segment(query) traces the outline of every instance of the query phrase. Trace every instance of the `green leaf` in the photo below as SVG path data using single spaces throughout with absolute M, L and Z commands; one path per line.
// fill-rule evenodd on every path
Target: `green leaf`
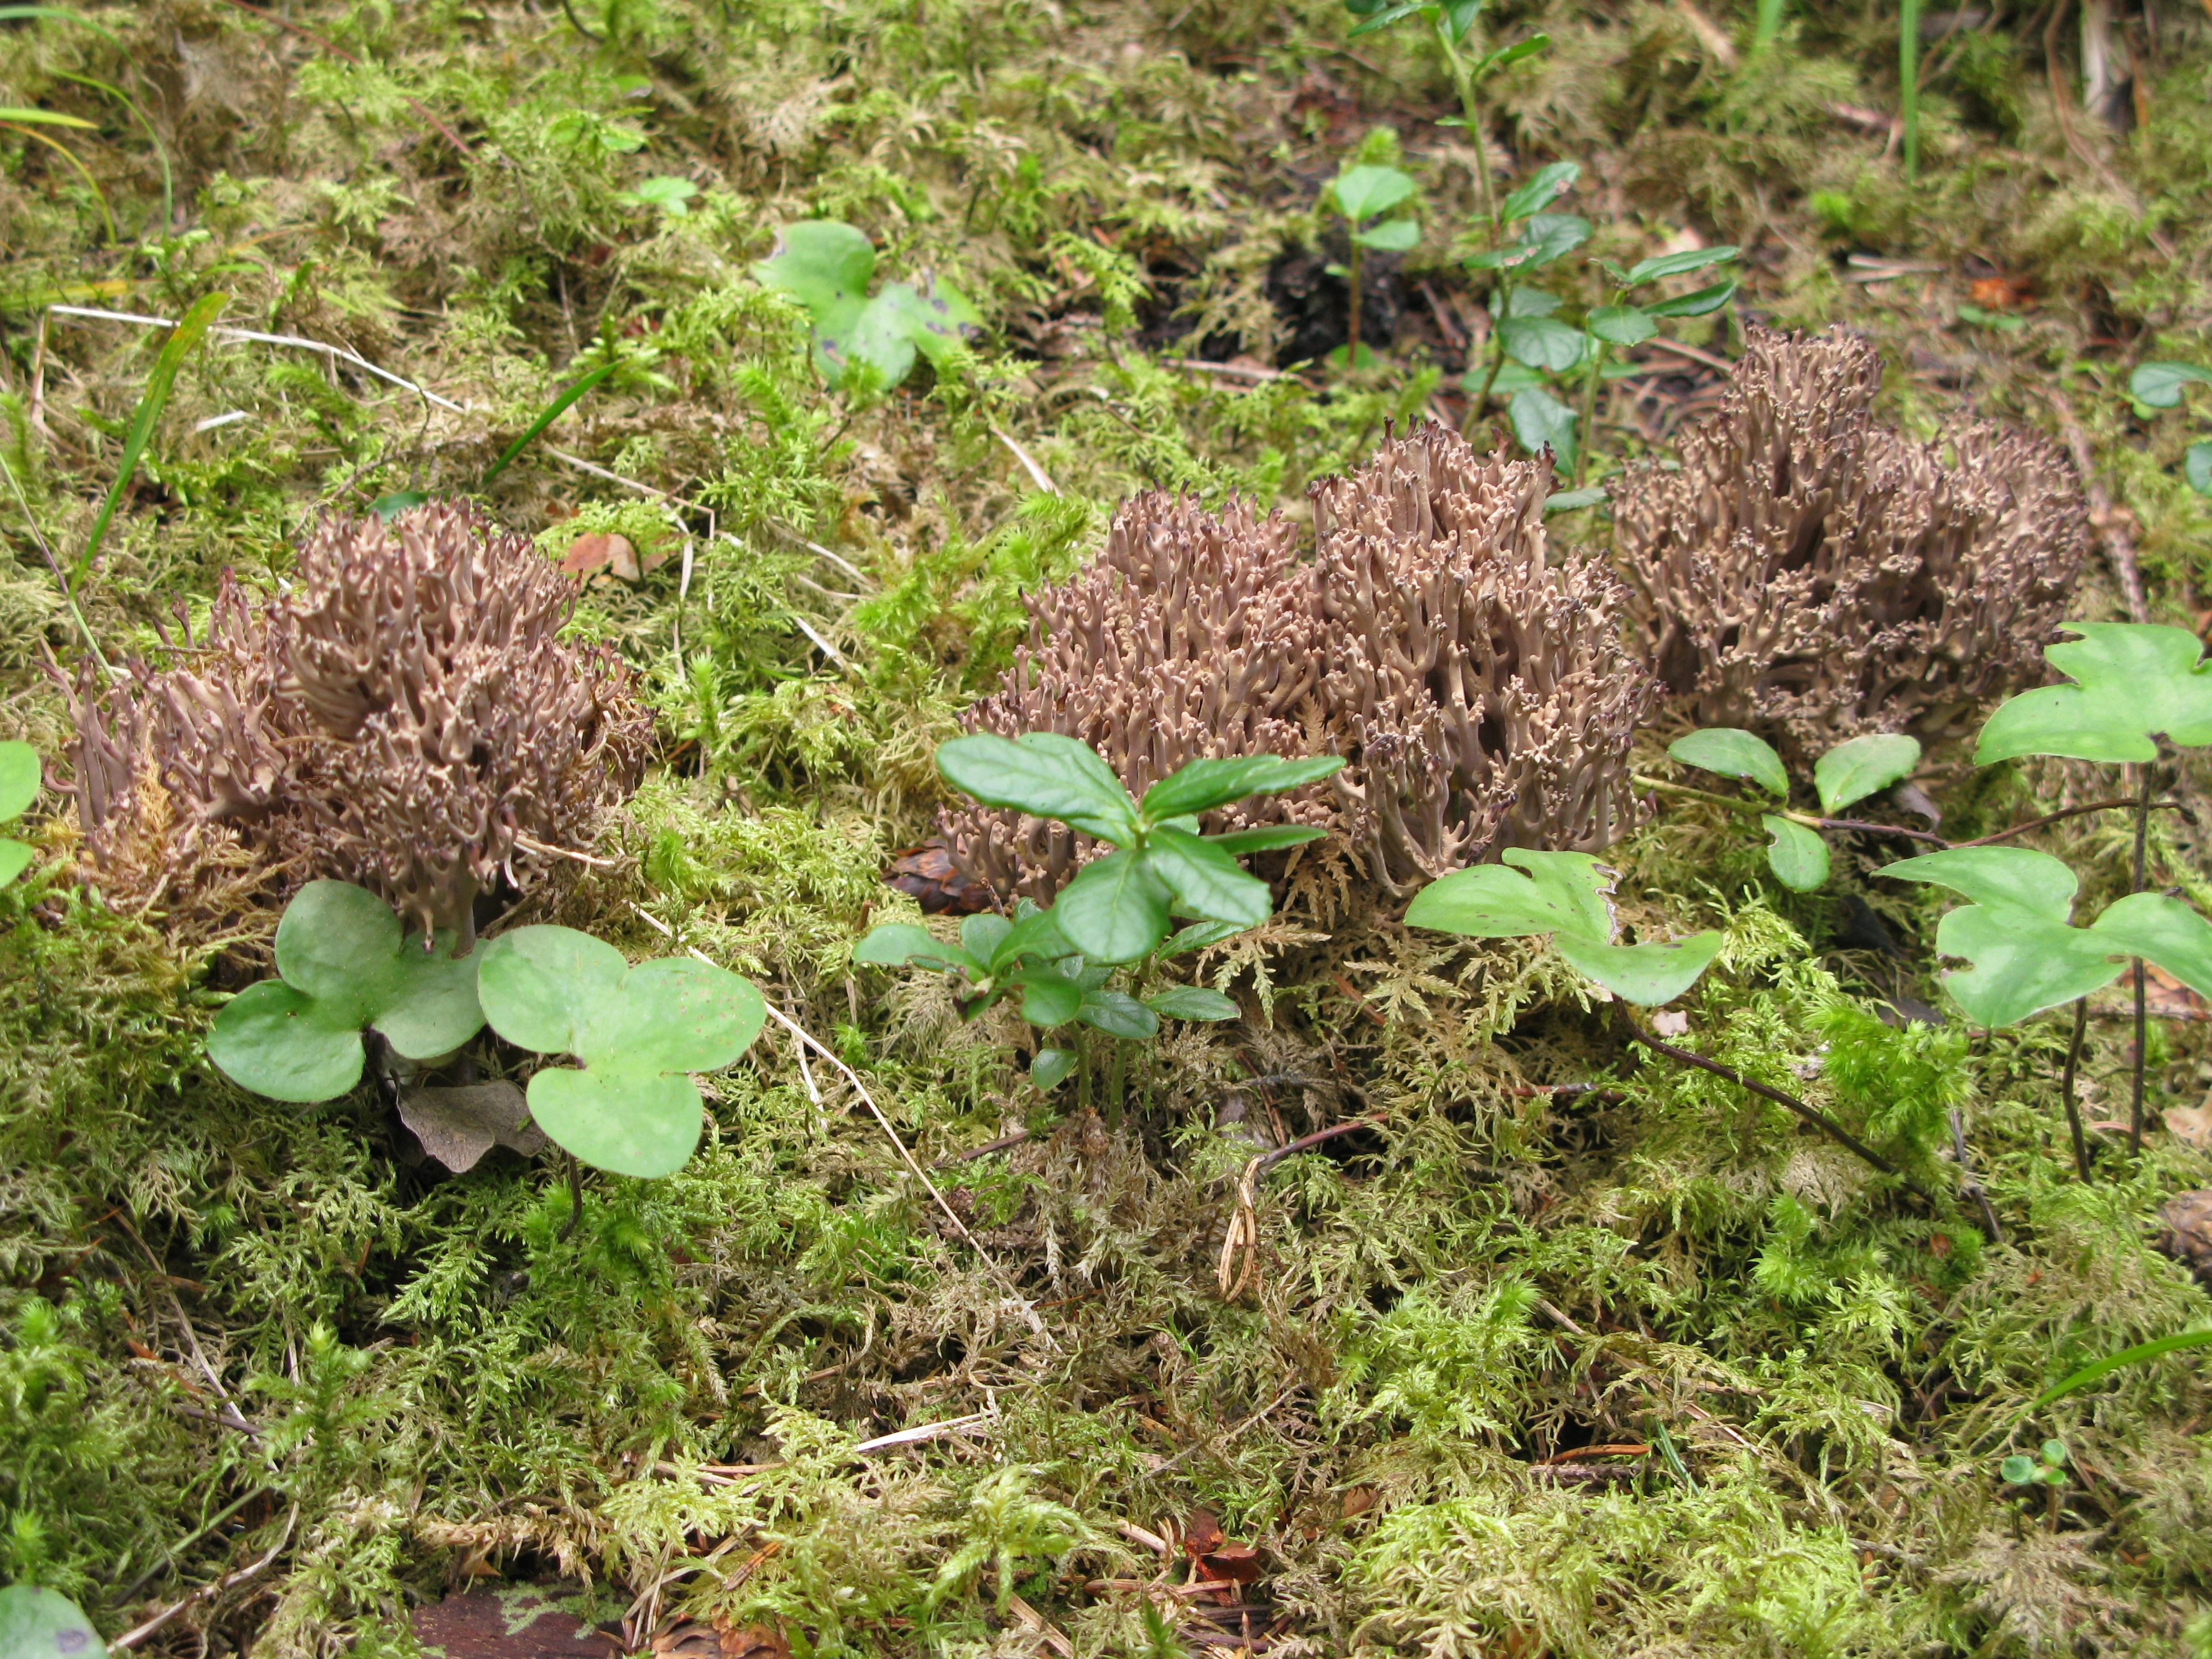
M 108 1650 L 79 1607 L 56 1591 L 22 1582 L 0 1588 L 0 1659 L 103 1659 Z
M 1464 42 L 1481 12 L 1483 0 L 1445 0 L 1442 11 L 1451 37 L 1455 43 Z
M 1294 760 L 1267 755 L 1192 761 L 1146 790 L 1139 806 L 1144 818 L 1156 823 L 1172 817 L 1201 813 L 1253 795 L 1282 793 L 1335 774 L 1345 763 L 1340 757 L 1330 756 Z
M 1031 1024 L 1044 1028 L 1059 1026 L 1077 1018 L 1085 994 L 1074 981 L 1048 967 L 1035 966 L 1023 969 L 1013 975 L 1013 982 L 1020 986 L 1024 994 L 1021 1016 Z
M 1943 983 L 1962 1010 L 1976 1023 L 1990 1026 L 2008 1024 L 2086 995 L 2108 983 L 2123 970 L 2116 941 L 2069 925 L 2068 917 L 2079 882 L 2063 861 L 2040 852 L 2010 846 L 1947 849 L 1887 865 L 1883 876 L 1946 886 L 1972 901 L 1946 914 L 1937 927 L 1938 952 L 1970 962 L 1970 969 L 1945 975 Z
M 33 802 L 41 787 L 41 766 L 37 750 L 30 744 L 15 740 L 0 741 L 0 823 L 20 817 Z
M 580 1069 L 543 1067 L 530 1079 L 528 1096 L 532 1118 L 547 1134 L 580 1160 L 613 1173 L 647 1178 L 671 1174 L 690 1158 L 702 1131 L 701 1096 L 688 1074 L 729 1066 L 753 1042 L 767 1016 L 759 991 L 738 975 L 690 957 L 658 958 L 631 966 L 613 946 L 567 927 L 532 925 L 504 934 L 482 949 L 477 988 L 486 1019 L 502 1038 L 546 1054 L 568 1054 L 582 1062 Z
M 1410 198 L 1416 187 L 1415 179 L 1398 168 L 1385 166 L 1363 165 L 1347 168 L 1334 178 L 1330 188 L 1339 210 L 1356 223 L 1388 211 Z
M 1388 252 L 1403 252 L 1413 248 L 1419 242 L 1420 232 L 1418 222 L 1411 217 L 1385 221 L 1371 228 L 1355 233 L 1352 239 L 1361 246 L 1371 249 Z
M 622 192 L 618 199 L 631 204 L 655 208 L 670 218 L 689 217 L 690 200 L 700 193 L 698 186 L 689 179 L 678 176 L 661 175 L 647 179 L 628 191 Z
M 875 249 L 866 234 L 852 226 L 832 221 L 807 221 L 785 227 L 769 258 L 753 265 L 753 275 L 764 284 L 788 295 L 805 307 L 818 323 L 842 307 L 864 302 L 876 263 Z
M 1907 777 L 1921 760 L 1921 745 L 1915 738 L 1905 734 L 1869 734 L 1849 740 L 1826 751 L 1814 764 L 1814 781 L 1824 816 L 1832 816 L 1844 808 Z
M 348 884 L 320 879 L 308 884 L 289 902 L 276 932 L 275 957 L 280 978 L 251 986 L 223 1007 L 209 1034 L 208 1054 L 216 1066 L 241 1086 L 276 1099 L 304 1103 L 335 1098 L 356 1085 L 366 1060 L 361 1030 L 374 1025 L 403 1058 L 428 1060 L 457 1049 L 483 1024 L 475 988 L 481 953 L 453 961 L 451 934 L 440 933 L 427 953 L 418 939 L 405 939 L 399 920 L 377 896 Z
M 1517 441 L 1533 455 L 1549 447 L 1560 466 L 1571 468 L 1576 455 L 1576 416 L 1573 410 L 1540 387 L 1528 387 L 1514 392 L 1508 404 L 1509 417 Z
M 1228 922 L 1200 921 L 1184 927 L 1155 952 L 1156 960 L 1163 960 L 1213 945 L 1245 931 L 1241 925 Z
M 0 886 L 5 886 L 16 879 L 29 865 L 34 855 L 34 849 L 28 844 L 10 839 L 0 838 Z
M 1475 66 L 1474 74 L 1479 78 L 1507 68 L 1547 50 L 1551 44 L 1550 36 L 1539 33 L 1511 45 L 1487 53 Z
M 1505 353 L 1527 366 L 1559 372 L 1572 368 L 1582 361 L 1587 344 L 1582 331 L 1552 317 L 1505 317 L 1498 326 Z
M 2069 1461 L 2069 1450 L 2063 1443 L 2056 1439 L 2045 1439 L 2039 1449 L 2041 1461 L 2054 1468 L 2063 1468 Z
M 1544 504 L 1544 514 L 1547 517 L 1558 513 L 1576 510 L 1596 505 L 1607 498 L 1607 491 L 1603 485 L 1597 485 L 1577 489 L 1554 492 L 1547 496 Z
M 1736 246 L 1727 245 L 1657 256 L 1640 261 L 1626 272 L 1625 285 L 1638 286 L 1666 276 L 1695 271 L 1735 258 L 1740 251 Z
M 1005 940 L 1013 931 L 1013 923 L 1002 915 L 989 911 L 966 917 L 960 924 L 961 945 L 970 957 L 980 963 L 991 963 Z
M 1127 1040 L 1147 1040 L 1158 1035 L 1158 1018 L 1148 1006 L 1121 992 L 1093 990 L 1084 996 L 1079 1015 L 1081 1021 L 1116 1037 Z
M 1185 831 L 1164 827 L 1152 831 L 1148 842 L 1150 867 L 1174 896 L 1173 913 L 1196 919 L 1257 926 L 1267 920 L 1272 909 L 1267 884 L 1242 871 L 1231 856 L 1218 846 Z
M 52 125 L 83 130 L 95 130 L 97 124 L 83 118 L 32 107 L 0 106 L 0 122 Z
M 1121 846 L 1135 840 L 1138 831 L 1136 812 L 1119 780 L 1093 750 L 1072 738 L 1045 732 L 1028 732 L 1013 740 L 981 732 L 941 744 L 936 754 L 938 769 L 949 783 L 985 804 L 1021 811 L 1040 817 L 1057 818 L 1086 833 Z
M 1049 1091 L 1066 1078 L 1073 1069 L 1079 1059 L 1075 1051 L 1054 1048 L 1039 1049 L 1032 1060 L 1027 1074 L 1030 1084 L 1040 1091 Z
M 375 499 L 369 505 L 368 511 L 387 525 L 402 514 L 427 504 L 429 499 L 428 493 L 418 490 L 406 490 L 389 493 Z
M 2168 362 L 2153 362 L 2142 364 L 2134 370 L 2130 380 L 2130 394 L 2137 401 L 2154 408 L 2172 408 L 2181 404 L 2184 386 L 2191 383 L 2212 385 L 2212 371 L 2192 364 Z
M 1035 957 L 1052 963 L 1078 954 L 1061 933 L 1054 915 L 1024 900 L 1018 904 L 1016 925 L 1001 938 L 985 963 L 990 972 L 1000 973 L 1011 969 L 1027 957 Z
M 2087 931 L 2092 936 L 2106 941 L 2106 948 L 2120 950 L 2154 963 L 2201 994 L 2212 998 L 2212 923 L 2182 902 L 2158 893 L 2136 893 L 2113 901 Z
M 915 349 L 937 368 L 943 369 L 968 339 L 980 331 L 984 319 L 963 293 L 947 281 L 931 279 L 919 289 L 904 283 L 889 285 L 875 303 L 887 307 Z
M 1390 6 L 1368 17 L 1348 32 L 1347 39 L 1355 39 L 1432 9 L 1426 0 L 1406 0 L 1406 3 Z
M 2037 1397 L 2020 1414 L 2025 1416 L 2096 1382 L 2118 1370 L 2175 1352 L 2212 1344 L 2212 1328 L 2181 1332 L 2138 1345 L 2106 1357 L 2080 1369 Z
M 1578 162 L 1561 161 L 1546 165 L 1505 197 L 1498 210 L 1503 219 L 1510 222 L 1529 219 L 1577 183 L 1582 169 Z
M 1162 1017 L 1213 1022 L 1227 1021 L 1238 1018 L 1243 1012 L 1233 1000 L 1215 990 L 1205 987 L 1177 985 L 1164 988 L 1143 1000 L 1146 1006 Z
M 1816 832 L 1804 826 L 1773 814 L 1763 814 L 1760 822 L 1771 837 L 1767 853 L 1769 866 L 1778 880 L 1795 891 L 1812 891 L 1825 884 L 1830 874 L 1830 855 L 1825 842 Z
M 1632 305 L 1599 307 L 1588 313 L 1584 325 L 1591 335 L 1610 343 L 1631 347 L 1653 337 L 1659 331 L 1645 311 Z
M 1053 909 L 1062 933 L 1080 953 L 1096 963 L 1119 963 L 1139 960 L 1154 949 L 1167 934 L 1170 924 L 1169 889 L 1149 867 L 1147 854 L 1123 849 L 1085 864 L 1061 892 Z
M 2000 1469 L 2001 1478 L 2008 1484 L 2021 1486 L 2034 1484 L 2038 1481 L 2040 1472 L 2035 1461 L 2027 1455 L 2013 1455 L 2003 1459 Z
M 1648 315 L 1656 318 L 1696 317 L 1708 314 L 1718 309 L 1732 297 L 1739 284 L 1731 279 L 1700 289 L 1682 296 L 1652 302 L 1643 307 Z
M 553 398 L 489 468 L 479 481 L 480 489 L 491 483 L 533 441 L 580 399 L 608 378 L 618 365 L 611 359 L 579 378 Z
M 2193 489 L 2201 494 L 2212 495 L 2212 440 L 2191 444 L 2185 453 L 2185 477 Z
M 1772 746 L 1748 731 L 1735 728 L 1701 728 L 1669 744 L 1668 754 L 1682 763 L 1723 775 L 1748 779 L 1778 798 L 1787 796 L 1789 781 L 1782 760 Z
M 854 961 L 872 965 L 900 966 L 915 963 L 943 969 L 964 969 L 981 978 L 983 966 L 959 946 L 947 944 L 914 924 L 890 923 L 876 926 L 854 948 Z
M 1450 872 L 1416 895 L 1407 914 L 1407 924 L 1474 937 L 1508 937 L 1552 934 L 1559 954 L 1577 969 L 1627 1001 L 1650 1006 L 1673 1000 L 1694 982 L 1717 953 L 1723 936 L 1711 931 L 1668 944 L 1614 945 L 1613 914 L 1605 896 L 1601 865 L 1589 854 L 1508 848 L 1503 855 L 1506 866 L 1486 866 Z
M 1463 261 L 1469 269 L 1533 270 L 1547 265 L 1587 240 L 1593 230 L 1589 220 L 1572 215 L 1536 214 L 1523 223 L 1518 239 L 1504 248 L 1480 252 Z
M 1997 708 L 1982 731 L 1975 756 L 1978 766 L 2026 755 L 2049 755 L 2104 763 L 2146 762 L 2157 758 L 2156 734 L 2184 747 L 2212 744 L 2212 667 L 2203 661 L 2202 642 L 2186 628 L 2153 624 L 2087 623 L 2064 624 L 2082 638 L 2047 647 L 2046 659 L 2075 684 L 2037 688 L 2017 696 Z
M 1237 857 L 1298 845 L 1325 838 L 1328 831 L 1316 827 L 1291 824 L 1261 827 L 1207 837 L 1208 843 L 1230 855 Z

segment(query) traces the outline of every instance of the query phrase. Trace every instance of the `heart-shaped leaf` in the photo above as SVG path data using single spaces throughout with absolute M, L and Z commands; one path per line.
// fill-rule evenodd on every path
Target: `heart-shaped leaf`
M 0 1654 L 6 1659 L 104 1659 L 106 1646 L 89 1621 L 76 1605 L 54 1590 L 19 1582 L 0 1589 Z
M 1869 734 L 1849 740 L 1826 751 L 1814 764 L 1814 781 L 1824 815 L 1832 816 L 1840 810 L 1908 776 L 1921 758 L 1921 745 L 1915 738 L 1905 734 Z
M 406 1059 L 431 1060 L 459 1048 L 483 1024 L 475 986 L 482 952 L 453 961 L 451 934 L 439 933 L 427 953 L 418 939 L 404 939 L 400 921 L 383 901 L 361 887 L 320 879 L 307 884 L 289 902 L 276 932 L 275 955 L 279 978 L 251 986 L 225 1006 L 209 1034 L 208 1053 L 217 1066 L 243 1087 L 282 1101 L 311 1103 L 343 1096 L 358 1082 L 366 1059 L 361 1031 L 372 1025 Z
M 1508 848 L 1503 855 L 1505 866 L 1483 866 L 1450 872 L 1417 894 L 1407 914 L 1407 924 L 1474 937 L 1512 937 L 1551 934 L 1559 956 L 1583 974 L 1628 1002 L 1650 1006 L 1671 1001 L 1692 985 L 1719 951 L 1723 935 L 1711 931 L 1678 941 L 1623 946 L 1613 943 L 1614 926 L 1601 864 L 1589 854 Z
M 787 294 L 804 306 L 818 323 L 842 307 L 864 302 L 876 263 L 875 249 L 866 234 L 854 227 L 835 221 L 808 221 L 785 227 L 769 258 L 755 264 L 752 272 L 760 282 Z
M 1116 775 L 1091 748 L 1073 738 L 1049 732 L 1027 732 L 1012 740 L 983 732 L 951 740 L 939 746 L 937 768 L 949 783 L 987 805 L 1018 810 L 1040 817 L 1057 818 L 1088 834 L 1123 846 L 1136 838 L 1136 811 Z
M 538 925 L 516 929 L 483 948 L 477 989 L 486 1018 L 501 1038 L 544 1054 L 574 1055 L 581 1068 L 542 1068 L 529 1079 L 528 1101 L 536 1124 L 579 1159 L 614 1173 L 644 1177 L 665 1176 L 682 1167 L 696 1146 L 702 1128 L 700 1093 L 688 1073 L 715 1070 L 732 1063 L 753 1042 L 767 1016 L 760 993 L 741 976 L 690 957 L 659 958 L 631 966 L 615 947 L 570 928 Z
M 2185 747 L 2212 744 L 2212 665 L 2203 659 L 2203 644 L 2189 629 L 2163 624 L 2066 623 L 2081 639 L 2047 647 L 2045 657 L 2075 684 L 2032 689 L 1996 708 L 1981 733 L 1974 760 L 1978 766 L 2026 755 L 2049 755 L 2101 763 L 2145 762 L 2157 758 L 2156 735 Z
M 2201 494 L 2212 495 L 2212 440 L 2191 444 L 2185 453 L 2185 477 L 2193 489 Z
M 1825 842 L 1813 830 L 1773 814 L 1763 814 L 1760 821 L 1771 837 L 1767 860 L 1778 879 L 1794 890 L 1807 891 L 1816 890 L 1826 883 L 1830 872 L 1830 855 Z
M 37 750 L 28 743 L 12 740 L 0 742 L 0 823 L 21 816 L 34 801 L 41 786 L 41 768 Z
M 2157 408 L 2173 408 L 2181 403 L 2184 386 L 2191 383 L 2212 385 L 2212 371 L 2196 365 L 2169 362 L 2149 362 L 2138 366 L 2130 375 L 2130 390 L 2131 396 L 2142 404 Z
M 1736 728 L 1700 728 L 1670 744 L 1668 753 L 1680 763 L 1723 775 L 1748 779 L 1778 797 L 1786 797 L 1790 782 L 1782 760 L 1772 746 L 1750 732 Z

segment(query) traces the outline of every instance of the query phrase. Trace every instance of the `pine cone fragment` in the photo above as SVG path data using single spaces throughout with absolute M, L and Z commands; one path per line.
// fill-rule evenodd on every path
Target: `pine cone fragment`
M 1718 414 L 1683 434 L 1679 471 L 1650 461 L 1632 467 L 1613 487 L 1616 535 L 1649 664 L 1703 725 L 1769 727 L 1808 754 L 1860 731 L 1913 729 L 1930 737 L 1964 728 L 1987 701 L 2045 678 L 2042 649 L 2065 614 L 2087 542 L 2086 509 L 2070 467 L 2043 441 L 1978 422 L 1936 444 L 1920 444 L 1874 422 L 1881 362 L 1869 343 L 1838 331 L 1812 338 L 1752 329 Z

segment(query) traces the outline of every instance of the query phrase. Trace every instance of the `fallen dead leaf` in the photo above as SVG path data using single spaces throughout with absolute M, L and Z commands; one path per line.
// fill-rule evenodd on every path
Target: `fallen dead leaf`
M 2212 1151 L 2212 1096 L 2209 1096 L 2205 1103 L 2196 1108 L 2167 1108 L 2163 1114 L 2163 1121 L 2167 1131 L 2186 1144 L 2203 1150 Z
M 510 1081 L 494 1080 L 455 1087 L 408 1088 L 400 1093 L 398 1110 L 403 1123 L 414 1133 L 429 1156 L 454 1173 L 466 1172 L 495 1145 L 505 1146 L 526 1157 L 534 1156 L 548 1144 L 544 1132 L 530 1122 L 525 1091 Z
M 558 567 L 562 574 L 585 576 L 606 569 L 625 581 L 639 580 L 641 573 L 635 549 L 627 538 L 611 532 L 592 532 L 576 538 Z
M 946 844 L 940 837 L 896 853 L 884 880 L 885 884 L 915 898 L 926 914 L 975 915 L 994 908 L 994 898 L 987 884 L 959 872 L 952 864 Z
M 1689 1018 L 1686 1012 L 1672 1010 L 1662 1010 L 1652 1016 L 1651 1024 L 1654 1032 L 1661 1036 L 1674 1037 L 1686 1035 L 1689 1028 Z
M 2016 308 L 2028 304 L 2033 297 L 2033 285 L 2027 278 L 1992 276 L 1975 279 L 1969 283 L 1969 299 L 1976 305 L 1991 308 Z

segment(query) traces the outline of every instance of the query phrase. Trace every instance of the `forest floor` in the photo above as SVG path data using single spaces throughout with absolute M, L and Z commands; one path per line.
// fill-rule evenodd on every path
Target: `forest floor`
M 681 943 L 742 971 L 849 1063 L 950 1206 L 935 1205 L 854 1090 L 772 1031 L 712 1085 L 708 1142 L 668 1180 L 588 1177 L 577 1230 L 561 1167 L 499 1150 L 464 1176 L 427 1164 L 376 1091 L 311 1109 L 250 1097 L 209 1067 L 206 1026 L 276 915 L 108 907 L 58 793 L 25 820 L 40 857 L 0 910 L 0 1577 L 52 1585 L 147 1653 L 410 1652 L 414 1613 L 477 1581 L 556 1581 L 635 1644 L 684 1655 L 1189 1654 L 1241 1643 L 1272 1655 L 2212 1655 L 2212 1388 L 2189 1352 L 2131 1367 L 2038 1413 L 2034 1396 L 2090 1359 L 2212 1321 L 2212 1296 L 2160 1249 L 2161 1205 L 2212 1180 L 2206 1006 L 2160 990 L 2142 1152 L 2126 1150 L 2130 1034 L 2119 986 L 2095 1001 L 2081 1072 L 2099 1178 L 2076 1179 L 2058 1096 L 2064 1013 L 1992 1033 L 1871 1020 L 1868 999 L 1940 1002 L 1933 896 L 1869 885 L 1876 846 L 1840 848 L 1835 884 L 1796 895 L 1713 814 L 1674 808 L 1610 854 L 1649 926 L 1727 932 L 1682 1040 L 1745 1070 L 1808 1088 L 1823 1052 L 1955 1105 L 2000 1237 L 1964 1200 L 1927 1211 L 1735 1086 L 1625 1048 L 1540 946 L 1447 940 L 1379 919 L 1329 940 L 1281 937 L 1217 966 L 1244 1020 L 1168 1039 L 1079 1096 L 1039 1096 L 935 986 L 851 960 L 868 923 L 915 913 L 881 878 L 947 799 L 930 759 L 1027 632 L 1021 596 L 1093 555 L 1118 501 L 1147 488 L 1284 507 L 1419 419 L 1464 422 L 1483 289 L 1464 266 L 1481 184 L 1450 84 L 1415 28 L 1360 35 L 1330 0 L 156 0 L 0 12 L 1 728 L 66 766 L 69 718 L 45 659 L 155 651 L 177 605 L 203 617 L 221 571 L 271 587 L 307 527 L 396 493 L 471 494 L 556 558 L 601 532 L 635 550 L 635 577 L 585 570 L 575 631 L 623 654 L 658 714 L 655 762 L 562 913 L 639 957 Z M 2212 362 L 2212 19 L 2172 0 L 2112 26 L 2124 87 L 2085 107 L 2080 17 L 2064 1 L 1923 15 L 1915 174 L 1901 154 L 1896 19 L 1816 0 L 1754 53 L 1750 15 L 1673 3 L 1509 0 L 1481 20 L 1487 41 L 1549 40 L 1487 82 L 1487 166 L 1504 189 L 1564 159 L 1605 258 L 1735 244 L 1744 284 L 1731 306 L 1632 349 L 1599 406 L 1594 478 L 1710 413 L 1746 325 L 1859 330 L 1884 354 L 1883 417 L 1929 438 L 1976 414 L 2050 435 L 2089 470 L 2096 538 L 2071 617 L 2200 623 L 2212 580 L 2212 504 L 2182 477 L 2208 413 L 2138 407 L 2126 388 L 2143 361 Z M 816 217 L 865 229 L 885 275 L 951 280 L 985 319 L 971 348 L 875 397 L 825 386 L 800 312 L 753 277 L 783 226 Z M 1421 238 L 1368 264 L 1367 365 L 1343 368 L 1345 240 L 1321 190 L 1355 155 L 1413 175 Z M 56 580 L 94 526 L 167 320 L 216 291 L 236 329 L 188 356 L 73 617 Z M 1937 750 L 1927 781 L 1959 836 L 2031 817 L 2093 775 L 2055 762 L 1982 774 Z M 2097 902 L 2127 890 L 2128 824 L 2107 813 L 2048 833 Z M 2151 884 L 2212 898 L 2198 822 L 2159 819 Z M 2071 1462 L 2051 1508 L 2002 1481 L 1999 1460 L 2055 1437 Z M 485 486 L 484 475 L 564 386 L 611 371 Z M 1260 1167 L 1261 1152 L 1357 1117 L 1368 1126 Z M 1602 545 L 1601 507 L 1556 516 L 1555 536 Z M 2212 811 L 2212 773 L 2185 759 L 2176 787 Z M 1255 1241 L 1223 1291 L 1232 1223 Z

